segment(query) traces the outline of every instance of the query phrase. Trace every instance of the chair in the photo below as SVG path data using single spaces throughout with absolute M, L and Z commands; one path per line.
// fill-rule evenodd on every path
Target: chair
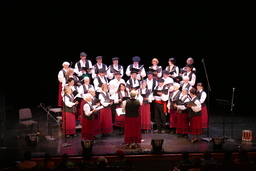
M 33 128 L 34 123 L 35 124 L 37 124 L 38 134 L 39 132 L 39 126 L 38 122 L 32 119 L 32 113 L 30 108 L 22 108 L 24 109 L 20 109 L 19 112 L 19 123 L 28 127 L 29 126 L 31 126 L 31 132 Z

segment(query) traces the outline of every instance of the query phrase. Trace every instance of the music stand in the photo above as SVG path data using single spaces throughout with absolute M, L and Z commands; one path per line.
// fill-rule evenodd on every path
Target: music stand
M 42 102 L 39 106 L 47 113 L 47 119 L 46 126 L 48 126 L 48 136 L 45 136 L 47 140 L 55 140 L 57 139 L 53 137 L 52 134 L 51 122 L 50 118 L 53 118 L 57 123 L 58 124 L 59 124 L 57 120 L 51 115 L 50 110 L 50 106 L 47 107 L 46 108 Z
M 225 130 L 225 114 L 226 112 L 225 111 L 226 107 L 230 106 L 230 104 L 229 100 L 220 99 L 216 99 L 216 101 L 217 101 L 219 105 L 223 106 L 223 138 L 227 138 L 227 139 L 230 137 L 224 136 Z

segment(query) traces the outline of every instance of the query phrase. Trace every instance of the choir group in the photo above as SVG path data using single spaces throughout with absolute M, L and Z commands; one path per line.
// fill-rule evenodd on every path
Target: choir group
M 119 57 L 112 57 L 112 64 L 108 66 L 103 63 L 103 56 L 96 56 L 96 64 L 92 64 L 91 60 L 87 59 L 87 54 L 84 52 L 80 52 L 80 60 L 75 63 L 74 67 L 71 67 L 69 62 L 63 62 L 63 67 L 58 74 L 59 85 L 58 94 L 58 106 L 62 107 L 62 132 L 66 137 L 73 136 L 76 132 L 76 128 L 81 127 L 81 138 L 87 140 L 94 140 L 96 135 L 101 134 L 106 137 L 112 132 L 114 126 L 119 128 L 119 134 L 124 134 L 125 143 L 141 143 L 141 137 L 135 128 L 139 128 L 140 134 L 145 133 L 152 128 L 152 122 L 156 124 L 156 128 L 153 133 L 167 133 L 167 130 L 171 130 L 170 133 L 176 135 L 180 138 L 188 138 L 188 133 L 194 137 L 189 141 L 194 142 L 198 140 L 197 135 L 202 134 L 203 130 L 208 127 L 208 116 L 207 107 L 205 101 L 207 95 L 201 82 L 196 82 L 196 70 L 193 66 L 194 60 L 190 56 L 186 62 L 186 66 L 182 67 L 175 65 L 176 59 L 172 57 L 168 59 L 168 63 L 165 68 L 161 67 L 157 58 L 152 59 L 150 68 L 145 68 L 143 64 L 140 64 L 140 57 L 135 55 L 132 59 L 133 63 L 124 68 L 124 66 L 119 64 Z M 126 114 L 124 106 L 132 98 L 139 100 L 138 116 L 134 114 Z M 126 123 L 132 117 L 136 117 L 139 122 L 135 121 L 129 129 L 125 127 Z M 128 78 L 126 81 L 124 75 Z

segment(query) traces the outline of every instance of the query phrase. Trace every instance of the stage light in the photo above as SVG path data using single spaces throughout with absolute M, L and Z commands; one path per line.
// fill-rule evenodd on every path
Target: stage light
M 85 141 L 81 141 L 81 145 L 83 149 L 83 153 L 88 153 L 92 152 L 92 148 L 95 142 L 94 141 L 84 140 Z
M 39 139 L 38 135 L 39 137 L 39 134 L 27 134 L 25 138 L 25 139 L 27 146 L 31 147 L 35 147 L 36 146 Z
M 164 151 L 164 149 L 162 148 L 164 140 L 165 139 L 152 139 L 151 142 L 152 148 L 152 152 L 158 153 Z
M 218 150 L 222 150 L 223 149 L 224 139 L 223 137 L 217 137 L 213 138 L 213 149 Z

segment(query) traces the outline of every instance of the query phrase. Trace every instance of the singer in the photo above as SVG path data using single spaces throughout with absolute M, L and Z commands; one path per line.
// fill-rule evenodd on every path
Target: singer
M 63 104 L 62 119 L 63 123 L 62 124 L 62 133 L 66 135 L 66 137 L 70 137 L 70 135 L 74 135 L 76 132 L 76 119 L 75 115 L 76 111 L 76 106 L 78 103 L 78 101 L 74 101 L 74 97 L 72 93 L 71 87 L 70 86 L 66 86 L 64 90 L 65 91 L 65 95 L 63 97 Z

